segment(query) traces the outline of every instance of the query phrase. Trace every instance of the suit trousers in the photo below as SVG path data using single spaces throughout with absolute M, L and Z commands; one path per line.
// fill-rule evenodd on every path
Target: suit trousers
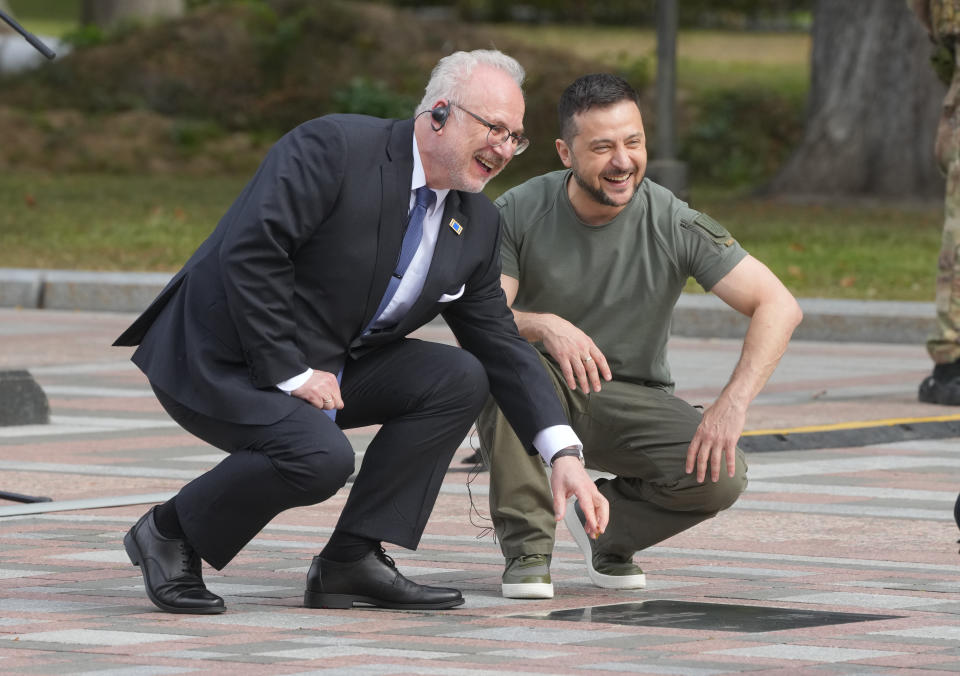
M 597 541 L 595 551 L 625 557 L 662 541 L 709 518 L 733 504 L 746 487 L 746 463 L 742 451 L 737 448 L 735 477 L 728 477 L 724 465 L 718 482 L 697 483 L 696 477 L 685 473 L 686 452 L 701 419 L 701 412 L 661 387 L 646 386 L 617 380 L 602 383 L 601 391 L 587 394 L 567 387 L 559 367 L 540 355 L 574 428 L 584 445 L 583 455 L 587 468 L 617 475 L 613 480 L 598 482 L 599 490 L 610 501 L 610 523 Z M 556 529 L 551 492 L 542 459 L 527 454 L 493 399 L 488 400 L 477 423 L 482 455 L 491 472 L 489 497 L 491 517 L 505 557 L 552 553 Z
M 457 347 L 403 338 L 346 363 L 340 384 L 344 407 L 332 421 L 323 411 L 304 401 L 293 413 L 270 425 L 245 425 L 214 419 L 187 408 L 154 387 L 161 404 L 179 425 L 204 441 L 229 453 L 218 465 L 185 485 L 176 496 L 177 513 L 188 540 L 209 565 L 221 570 L 274 516 L 289 508 L 320 503 L 335 494 L 355 471 L 354 452 L 342 429 L 378 424 L 382 425 L 367 448 L 336 528 L 351 534 L 416 549 L 453 454 L 464 439 L 489 394 L 485 371 L 474 355 Z

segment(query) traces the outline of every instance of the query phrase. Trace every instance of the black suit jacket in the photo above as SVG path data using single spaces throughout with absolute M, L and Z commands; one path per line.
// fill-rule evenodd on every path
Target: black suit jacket
M 532 347 L 519 335 L 500 286 L 499 219 L 495 207 L 482 195 L 451 191 L 447 198 L 436 250 L 421 296 L 397 326 L 368 336 L 361 336 L 380 302 L 397 259 L 408 209 L 413 162 L 412 149 L 413 120 L 387 120 L 357 115 L 332 115 L 310 121 L 289 132 L 272 148 L 258 170 L 215 229 L 145 312 L 118 338 L 114 345 L 140 345 L 132 358 L 154 385 L 191 409 L 216 418 L 240 423 L 270 424 L 289 414 L 299 402 L 276 389 L 275 385 L 310 368 L 336 373 L 345 361 L 409 334 L 441 313 L 462 347 L 478 357 L 488 374 L 491 391 L 530 453 L 534 434 L 546 427 L 567 422 L 555 393 Z M 453 295 L 464 285 L 464 295 L 449 303 L 438 302 L 443 293 Z M 452 218 L 463 227 L 460 235 L 447 226 Z

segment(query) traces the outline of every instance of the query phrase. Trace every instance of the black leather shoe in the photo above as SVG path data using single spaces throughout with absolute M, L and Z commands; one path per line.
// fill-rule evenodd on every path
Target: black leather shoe
M 158 532 L 154 518 L 155 506 L 137 522 L 124 537 L 124 546 L 132 563 L 141 568 L 147 595 L 154 604 L 162 610 L 173 613 L 212 614 L 222 613 L 225 609 L 223 599 L 207 590 L 202 580 L 200 558 L 193 548 L 183 539 L 167 539 Z
M 357 561 L 342 563 L 315 556 L 308 574 L 304 606 L 310 608 L 351 608 L 356 602 L 384 608 L 399 609 L 446 609 L 465 603 L 460 591 L 455 589 L 420 585 L 408 580 L 396 569 L 394 561 L 380 548 Z
M 918 398 L 920 402 L 953 406 L 960 405 L 960 361 L 935 365 L 932 374 L 928 376 L 922 381 L 918 391 Z

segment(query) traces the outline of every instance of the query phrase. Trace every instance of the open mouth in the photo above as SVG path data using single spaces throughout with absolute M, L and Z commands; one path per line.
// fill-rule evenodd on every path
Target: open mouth
M 494 162 L 479 155 L 475 155 L 474 158 L 477 163 L 483 172 L 488 175 L 492 175 L 499 170 L 499 163 Z
M 612 175 L 608 175 L 602 176 L 603 180 L 615 187 L 622 187 L 628 184 L 632 176 L 632 172 L 628 172 L 628 173 Z

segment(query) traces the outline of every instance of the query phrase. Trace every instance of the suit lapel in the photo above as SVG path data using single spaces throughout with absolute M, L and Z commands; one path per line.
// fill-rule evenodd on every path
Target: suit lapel
M 369 324 L 384 294 L 398 257 L 402 242 L 402 236 L 409 206 L 409 194 L 413 167 L 412 148 L 413 120 L 402 120 L 394 124 L 386 152 L 386 158 L 380 167 L 381 194 L 380 215 L 378 234 L 377 257 L 363 315 L 363 328 Z

